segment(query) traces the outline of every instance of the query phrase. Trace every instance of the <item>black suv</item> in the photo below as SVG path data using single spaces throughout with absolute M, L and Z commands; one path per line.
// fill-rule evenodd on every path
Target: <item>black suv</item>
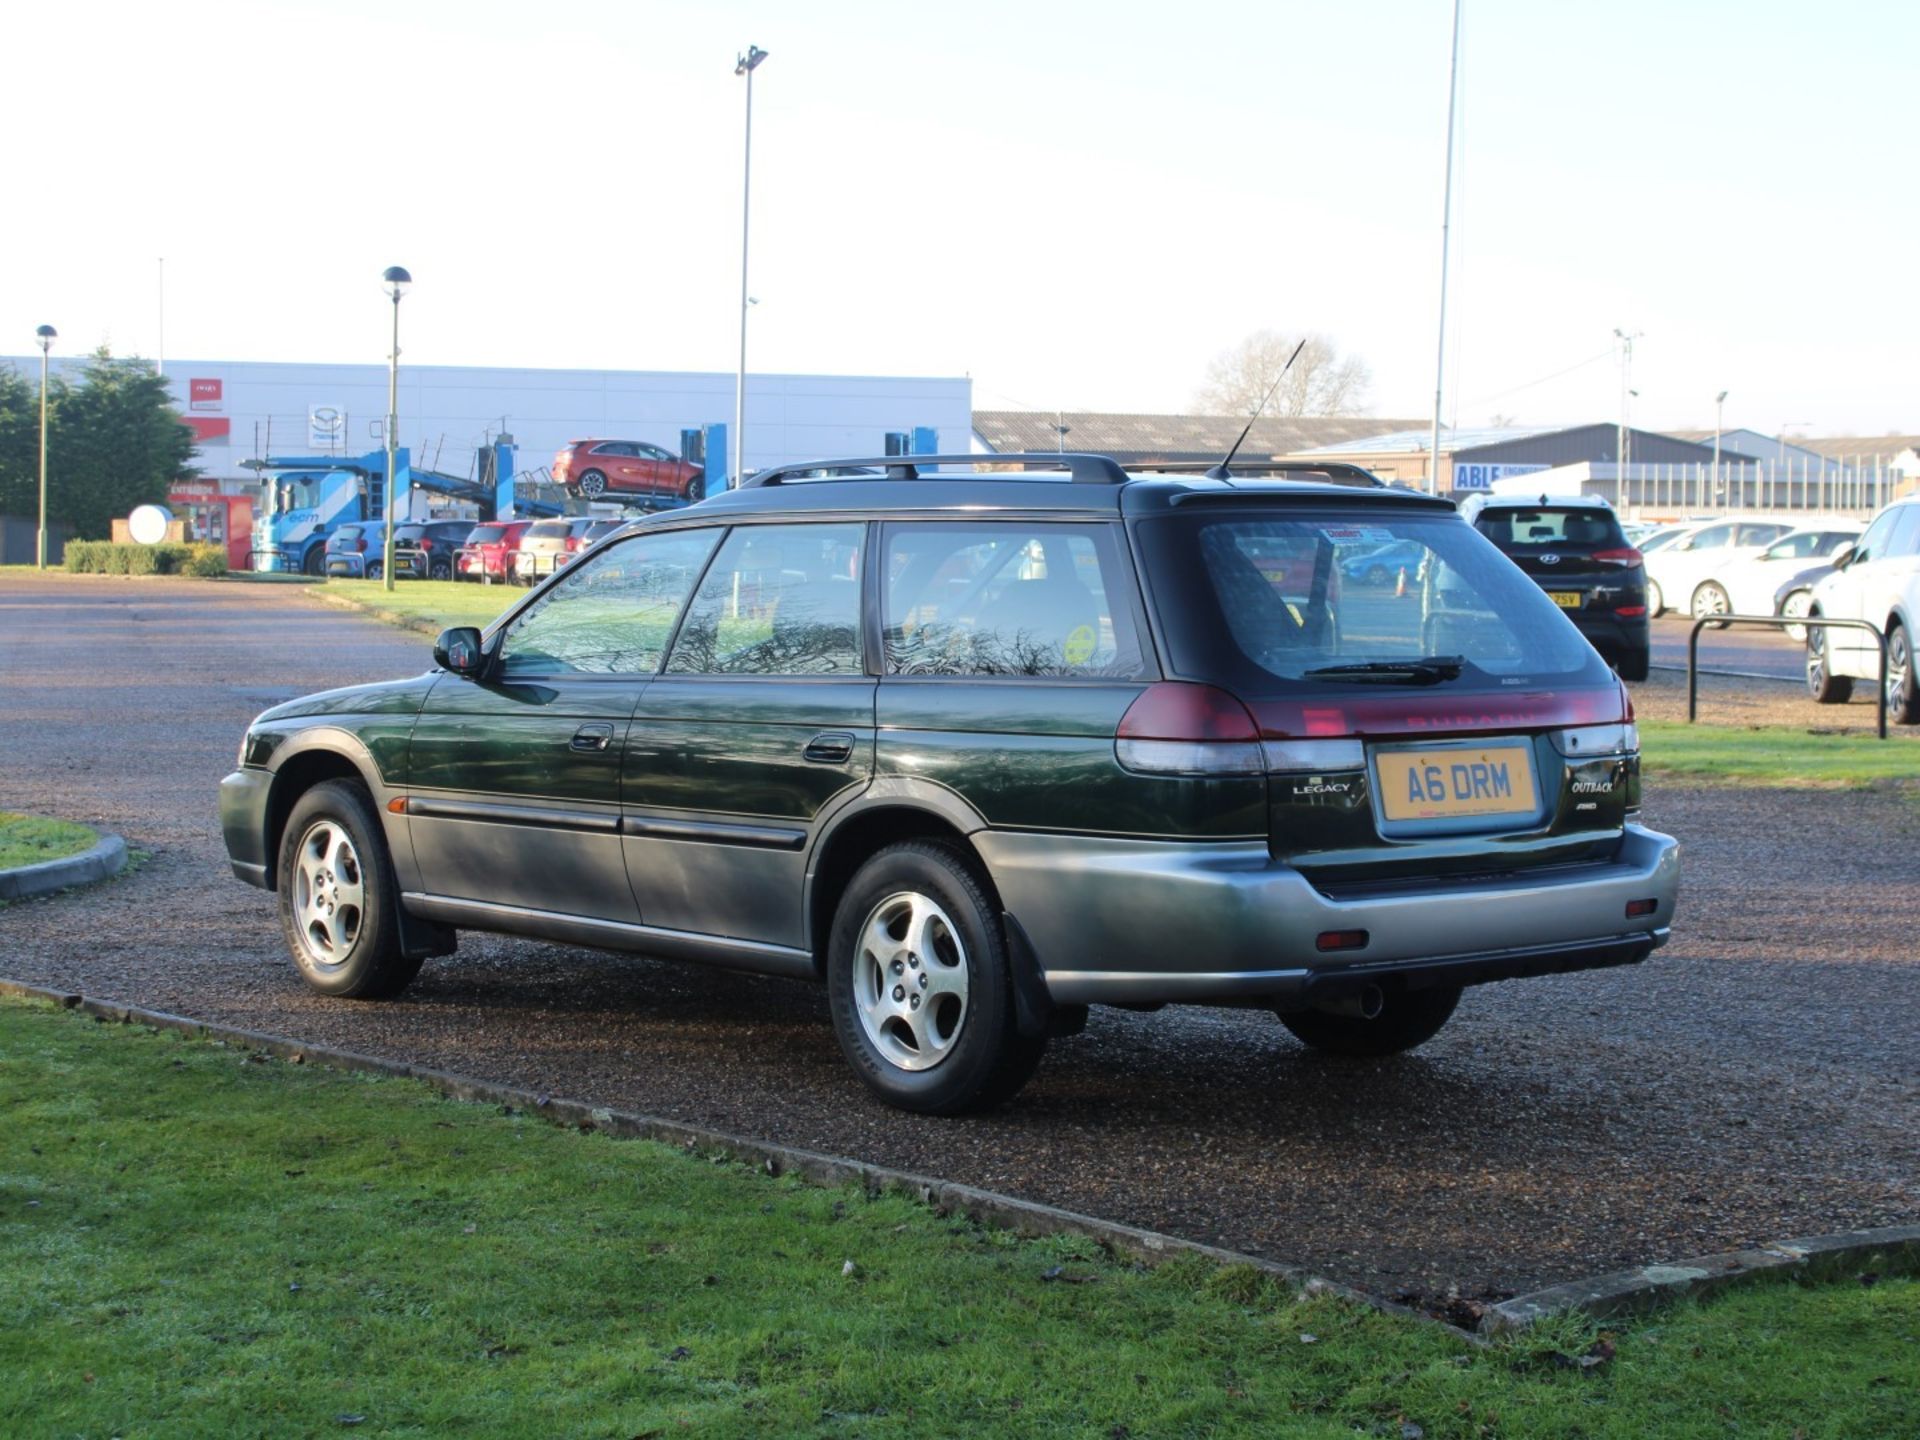
M 422 523 L 418 522 L 396 525 L 394 536 L 394 569 L 396 578 L 429 578 L 437 580 L 452 580 L 455 555 L 477 523 L 466 520 L 443 520 Z
M 1558 608 L 1444 501 L 1385 487 L 1346 466 L 1298 466 L 1279 479 L 1128 473 L 1103 456 L 1048 456 L 877 459 L 764 471 L 741 489 L 638 522 L 596 544 L 487 627 L 445 631 L 428 674 L 296 700 L 258 717 L 221 792 L 222 824 L 236 875 L 279 893 L 284 938 L 306 982 L 332 996 L 391 997 L 471 927 L 824 981 L 841 1048 L 860 1077 L 892 1104 L 946 1114 L 991 1104 L 1020 1088 L 1049 1038 L 1075 1033 L 1093 1003 L 1145 1008 L 1181 1002 L 1269 1009 L 1305 1044 L 1337 1054 L 1380 1056 L 1421 1044 L 1444 1025 L 1466 985 L 1641 960 L 1668 937 L 1678 878 L 1676 842 L 1641 826 L 1638 739 L 1626 690 Z M 1419 550 L 1388 585 L 1350 581 L 1348 561 L 1398 544 Z
M 1644 557 L 1627 539 L 1612 508 L 1603 499 L 1541 496 L 1533 497 L 1494 496 L 1472 514 L 1474 527 L 1532 577 L 1624 679 L 1637 682 L 1647 679 L 1650 659 L 1650 631 Z

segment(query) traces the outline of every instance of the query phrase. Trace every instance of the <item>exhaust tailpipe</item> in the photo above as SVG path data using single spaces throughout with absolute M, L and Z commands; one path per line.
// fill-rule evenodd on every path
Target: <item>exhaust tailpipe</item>
M 1313 1008 L 1330 1014 L 1367 1020 L 1377 1019 L 1384 1009 L 1385 997 L 1379 985 L 1370 983 L 1355 991 L 1317 1003 Z

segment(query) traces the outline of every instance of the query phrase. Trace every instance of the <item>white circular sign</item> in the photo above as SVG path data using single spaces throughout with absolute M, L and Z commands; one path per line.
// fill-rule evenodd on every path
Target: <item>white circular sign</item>
M 128 530 L 134 542 L 142 544 L 156 544 L 165 540 L 173 518 L 171 511 L 161 505 L 145 504 L 133 509 L 128 518 Z

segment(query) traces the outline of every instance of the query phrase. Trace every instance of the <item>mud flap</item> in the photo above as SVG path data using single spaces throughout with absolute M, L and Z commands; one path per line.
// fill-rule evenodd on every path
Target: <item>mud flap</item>
M 1016 917 L 1003 911 L 1003 924 L 1007 941 L 1013 992 L 1017 1033 L 1024 1038 L 1055 1038 L 1077 1035 L 1084 1029 L 1089 1013 L 1086 1005 L 1059 1005 L 1052 1000 L 1031 941 Z

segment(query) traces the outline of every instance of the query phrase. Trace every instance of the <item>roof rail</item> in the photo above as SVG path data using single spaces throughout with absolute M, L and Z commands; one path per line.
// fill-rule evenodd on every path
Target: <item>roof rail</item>
M 745 478 L 739 488 L 757 488 L 805 478 L 898 479 L 943 478 L 921 475 L 921 467 L 966 467 L 977 479 L 983 466 L 1019 465 L 1022 471 L 1039 469 L 1070 472 L 1072 482 L 1117 485 L 1127 483 L 1128 473 L 1109 456 L 1077 452 L 1020 452 L 954 455 L 900 455 L 864 458 L 820 460 L 770 467 Z
M 1387 489 L 1387 483 L 1363 467 L 1343 462 L 1296 460 L 1257 460 L 1236 460 L 1233 466 L 1233 477 L 1299 473 L 1323 475 L 1333 482 Z M 1218 462 L 1200 461 L 1170 461 L 1166 462 L 1139 462 L 1133 467 L 1137 474 L 1162 473 L 1205 475 L 1217 467 Z

